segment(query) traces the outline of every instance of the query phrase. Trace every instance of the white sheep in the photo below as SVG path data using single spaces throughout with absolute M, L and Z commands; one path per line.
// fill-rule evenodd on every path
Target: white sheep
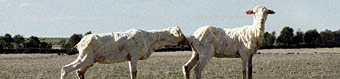
M 191 69 L 196 65 L 195 70 L 195 74 L 197 79 L 201 79 L 201 74 L 203 69 L 207 64 L 209 60 L 213 57 L 222 58 L 222 57 L 233 58 L 241 58 L 242 60 L 242 65 L 243 79 L 246 79 L 246 66 L 248 63 L 248 78 L 251 79 L 252 77 L 252 60 L 253 54 L 255 54 L 261 44 L 261 42 L 263 38 L 265 23 L 268 14 L 274 14 L 275 12 L 263 6 L 256 6 L 253 10 L 249 10 L 245 12 L 249 15 L 253 14 L 254 18 L 253 25 L 250 25 L 238 28 L 230 29 L 222 28 L 218 28 L 209 26 L 201 27 L 194 32 L 193 36 L 188 39 L 190 43 L 188 44 L 192 47 L 193 51 L 191 59 L 183 66 L 183 71 L 185 79 L 189 79 L 190 75 L 189 74 Z
M 96 62 L 104 64 L 116 63 L 125 61 L 129 61 L 131 79 L 135 79 L 137 74 L 137 64 L 138 60 L 143 60 L 148 58 L 152 53 L 154 51 L 162 47 L 170 45 L 176 45 L 180 43 L 184 43 L 187 42 L 185 37 L 183 33 L 181 32 L 180 28 L 176 26 L 161 30 L 146 31 L 140 30 L 132 30 L 128 32 L 124 33 L 114 33 L 96 34 L 92 34 L 88 35 L 81 39 L 81 41 L 75 46 L 79 52 L 79 55 L 77 59 L 71 63 L 62 67 L 61 74 L 61 79 L 62 79 L 70 72 L 77 70 L 78 78 L 80 79 L 84 79 L 84 75 L 85 71 L 96 63 Z

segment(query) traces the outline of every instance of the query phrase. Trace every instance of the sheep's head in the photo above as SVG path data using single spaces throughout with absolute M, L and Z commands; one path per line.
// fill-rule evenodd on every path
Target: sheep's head
M 253 14 L 254 16 L 254 20 L 258 22 L 259 23 L 264 24 L 267 18 L 268 14 L 274 14 L 276 13 L 272 10 L 266 8 L 265 6 L 259 5 L 260 6 L 256 6 L 253 10 L 248 10 L 247 9 L 246 14 L 250 15 Z
M 166 32 L 169 34 L 162 36 L 161 37 L 159 41 L 163 43 L 163 44 L 167 46 L 170 45 L 176 45 L 183 44 L 187 44 L 187 40 L 186 38 L 179 27 L 177 26 L 173 27 L 170 27 L 165 30 L 169 32 Z

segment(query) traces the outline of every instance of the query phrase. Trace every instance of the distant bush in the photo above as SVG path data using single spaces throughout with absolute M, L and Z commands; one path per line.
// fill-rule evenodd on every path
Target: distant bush
M 12 42 L 13 44 L 14 40 L 10 34 L 5 34 L 4 36 L 0 36 L 0 40 L 4 42 L 2 44 L 3 48 L 13 48 Z
M 25 39 L 22 35 L 16 35 L 13 37 L 14 43 L 14 48 L 23 48 L 24 47 Z
M 73 34 L 67 42 L 64 40 L 62 40 L 58 43 L 62 44 L 61 47 L 62 45 L 62 49 L 66 50 L 66 54 L 71 55 L 77 54 L 78 51 L 73 47 L 82 39 L 82 36 L 83 38 L 82 34 Z
M 293 35 L 294 30 L 288 26 L 287 26 L 283 28 L 278 38 L 275 38 L 275 36 L 271 36 L 276 34 L 269 34 L 268 32 L 264 33 L 264 39 L 262 44 L 260 48 L 265 48 L 263 49 L 272 48 L 307 48 L 326 47 L 340 47 L 340 29 L 335 31 L 328 30 L 322 31 L 319 33 L 316 29 L 308 30 L 305 33 L 300 30 L 299 30 L 294 34 Z M 269 41 L 274 38 L 272 37 L 274 37 L 275 41 L 276 42 L 272 43 Z
M 0 40 L 0 49 L 1 49 L 5 48 L 5 44 L 6 42 L 2 40 Z

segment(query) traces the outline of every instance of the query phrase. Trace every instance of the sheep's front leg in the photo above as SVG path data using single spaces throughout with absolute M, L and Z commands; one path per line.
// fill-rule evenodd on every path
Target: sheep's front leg
M 88 66 L 86 66 L 78 70 L 77 71 L 78 79 L 84 79 L 85 78 L 84 75 L 87 70 L 88 69 L 94 65 L 92 64 Z
M 131 57 L 131 60 L 129 62 L 130 73 L 131 79 L 136 79 L 137 73 L 137 65 L 138 59 L 135 57 Z
M 246 57 L 242 57 L 242 73 L 243 79 L 247 79 L 247 71 L 246 71 L 248 60 L 250 58 Z
M 250 58 L 248 60 L 248 79 L 252 79 L 252 61 L 253 55 L 250 55 Z
M 87 54 L 83 56 L 84 55 L 79 55 L 78 58 L 71 63 L 62 67 L 61 71 L 61 75 L 60 79 L 64 79 L 65 76 L 69 73 L 80 68 L 91 65 L 92 64 L 94 64 L 93 58 L 93 54 L 91 53 L 89 53 Z M 80 54 L 82 54 L 81 52 Z

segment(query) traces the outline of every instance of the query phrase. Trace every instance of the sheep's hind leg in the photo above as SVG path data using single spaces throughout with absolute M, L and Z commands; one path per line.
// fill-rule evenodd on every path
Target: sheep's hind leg
M 207 65 L 209 58 L 207 57 L 200 57 L 196 67 L 195 68 L 195 73 L 196 79 L 201 79 L 201 75 L 204 67 Z
M 199 60 L 199 54 L 195 52 L 193 52 L 192 55 L 191 59 L 183 66 L 183 72 L 185 79 L 189 79 L 190 77 L 190 70 L 196 65 L 198 60 Z
M 203 51 L 204 52 L 199 52 L 200 54 L 198 62 L 196 68 L 195 66 L 195 71 L 196 79 L 201 79 L 202 78 L 201 75 L 204 68 L 208 63 L 209 59 L 211 58 L 213 53 L 215 53 L 214 50 L 214 46 L 213 48 L 212 44 L 208 50 L 199 49 Z M 204 54 L 206 55 L 203 55 Z

